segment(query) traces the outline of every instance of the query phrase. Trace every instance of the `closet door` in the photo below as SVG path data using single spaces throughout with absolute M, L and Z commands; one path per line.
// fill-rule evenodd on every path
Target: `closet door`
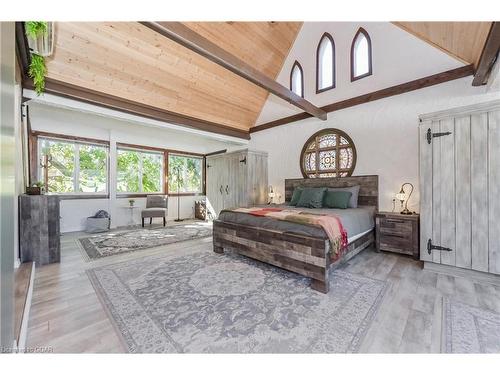
M 229 184 L 230 172 L 229 167 L 230 169 L 230 155 L 219 157 L 217 186 L 219 198 L 219 208 L 217 214 L 219 214 L 222 209 L 229 207 L 230 203 L 228 199 Z
M 215 212 L 217 216 L 224 207 L 223 185 L 225 182 L 225 175 L 226 177 L 225 166 L 226 164 L 223 157 L 216 157 L 207 159 L 207 197 L 210 204 Z
M 250 161 L 248 152 L 242 152 L 237 155 L 237 159 L 235 161 L 235 193 L 234 191 L 235 197 L 236 205 L 240 207 L 248 207 L 251 203 L 249 197 L 249 186 L 248 182 L 251 177 L 249 176 L 249 172 L 251 160 Z
M 474 113 L 436 120 L 429 120 L 422 123 L 420 130 L 421 235 L 421 260 L 485 272 L 500 274 L 500 225 L 497 216 L 500 206 L 500 111 L 496 110 L 488 113 Z
M 217 189 L 217 158 L 207 158 L 206 163 L 206 192 L 208 209 L 212 209 L 218 215 L 217 208 L 217 202 L 218 198 Z

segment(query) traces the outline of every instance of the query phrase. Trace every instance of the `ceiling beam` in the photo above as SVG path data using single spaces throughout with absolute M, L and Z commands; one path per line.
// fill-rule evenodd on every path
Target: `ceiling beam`
M 457 68 L 429 76 L 390 87 L 348 99 L 329 104 L 325 106 L 321 107 L 324 111 L 328 113 L 377 100 L 382 99 L 442 83 L 472 75 L 474 70 L 472 64 L 466 66 Z M 279 119 L 259 125 L 250 128 L 250 133 L 261 131 L 275 127 L 306 119 L 312 117 L 307 113 L 303 112 L 294 115 Z
M 249 132 L 244 130 L 231 127 L 226 125 L 215 123 L 173 112 L 141 103 L 82 87 L 52 79 L 47 77 L 45 85 L 45 92 L 51 94 L 76 100 L 87 103 L 127 113 L 176 125 L 184 126 L 200 130 L 243 139 L 249 139 Z M 29 89 L 33 89 L 33 81 L 30 79 L 23 83 L 23 87 Z
M 250 137 L 248 131 L 243 130 L 193 117 L 162 109 L 108 94 L 52 79 L 47 77 L 45 87 L 45 92 L 59 96 L 76 100 L 123 112 L 173 124 L 224 135 L 248 140 Z M 21 69 L 23 88 L 34 89 L 33 81 L 28 75 L 28 70 L 31 59 L 30 53 L 24 29 L 24 22 L 16 22 L 16 50 Z
M 234 73 L 296 106 L 313 116 L 323 120 L 327 120 L 327 113 L 323 110 L 306 100 L 251 66 L 244 61 L 226 51 L 186 26 L 179 22 L 139 22 L 143 25 L 191 50 L 196 53 L 229 70 Z
M 481 55 L 474 77 L 472 84 L 474 86 L 479 86 L 487 83 L 490 71 L 498 56 L 500 49 L 500 22 L 493 22 L 485 44 L 482 51 Z

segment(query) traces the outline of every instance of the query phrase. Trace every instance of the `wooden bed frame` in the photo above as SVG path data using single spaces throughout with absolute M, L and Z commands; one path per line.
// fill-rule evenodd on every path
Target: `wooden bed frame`
M 312 278 L 311 287 L 316 290 L 328 294 L 329 286 L 329 280 L 328 275 L 329 269 L 348 260 L 370 245 L 375 242 L 374 229 L 349 244 L 342 257 L 335 262 L 330 259 L 330 241 L 326 239 L 290 233 L 215 220 L 213 224 L 213 240 L 214 252 L 223 253 L 226 248 L 245 256 Z M 289 202 L 295 187 L 346 187 L 360 185 L 358 206 L 375 206 L 378 210 L 378 175 L 337 178 L 303 179 L 285 179 L 285 200 Z

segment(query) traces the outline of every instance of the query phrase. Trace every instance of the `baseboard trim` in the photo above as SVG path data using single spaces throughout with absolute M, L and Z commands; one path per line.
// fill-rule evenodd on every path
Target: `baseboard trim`
M 29 319 L 31 305 L 32 301 L 34 281 L 35 271 L 35 262 L 32 262 L 32 268 L 30 278 L 30 282 L 24 308 L 23 315 L 19 337 L 17 341 L 17 348 L 19 352 L 23 352 L 25 350 L 26 346 L 27 335 Z
M 465 269 L 447 265 L 433 263 L 431 262 L 424 262 L 424 269 L 430 271 L 438 273 L 452 276 L 472 279 L 480 282 L 489 283 L 500 286 L 500 275 L 497 275 L 474 270 L 469 269 Z

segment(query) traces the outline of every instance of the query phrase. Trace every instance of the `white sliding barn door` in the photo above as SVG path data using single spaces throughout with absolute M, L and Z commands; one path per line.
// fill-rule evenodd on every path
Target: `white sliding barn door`
M 448 116 L 441 112 L 437 117 L 424 116 L 420 125 L 420 180 L 421 202 L 421 238 L 420 246 L 421 260 L 485 272 L 500 274 L 500 172 L 500 110 L 497 102 L 489 108 L 465 110 L 453 110 Z

